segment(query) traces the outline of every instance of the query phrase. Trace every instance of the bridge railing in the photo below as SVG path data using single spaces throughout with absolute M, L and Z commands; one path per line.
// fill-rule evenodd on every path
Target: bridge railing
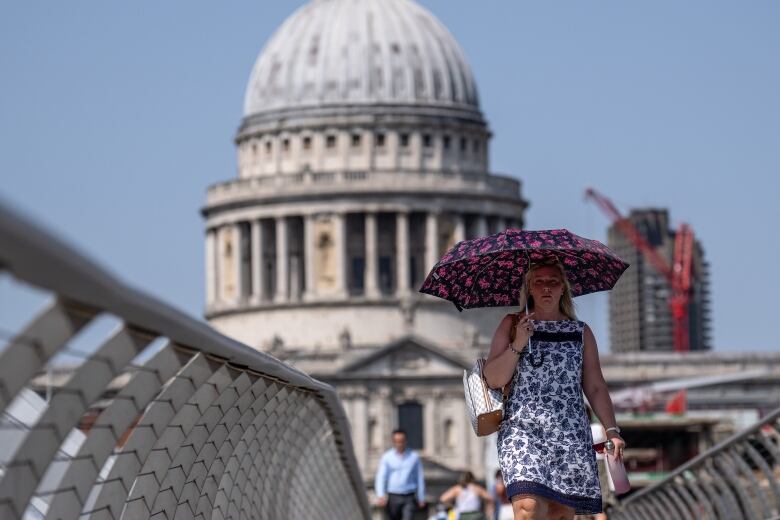
M 780 424 L 780 408 L 754 425 L 727 439 L 679 467 L 663 480 L 622 500 L 609 516 L 610 520 L 677 520 L 757 520 L 780 519 Z
M 129 286 L 42 229 L 0 204 L 0 276 L 47 292 L 51 298 L 31 321 L 0 344 L 0 518 L 7 520 L 20 518 L 93 519 L 134 519 L 139 518 L 368 519 L 369 506 L 353 450 L 346 416 L 333 388 L 270 357 L 224 336 L 208 326 Z M 115 327 L 109 333 L 100 327 L 113 320 Z

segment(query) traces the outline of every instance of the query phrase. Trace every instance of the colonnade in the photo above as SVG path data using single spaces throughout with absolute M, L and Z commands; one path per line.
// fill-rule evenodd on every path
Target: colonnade
M 210 306 L 243 303 L 280 303 L 360 296 L 370 299 L 391 296 L 400 297 L 414 291 L 443 253 L 458 241 L 497 232 L 508 227 L 521 227 L 521 219 L 511 217 L 436 211 L 405 211 L 330 212 L 326 214 L 281 214 L 210 227 L 206 237 L 206 270 L 207 302 Z M 325 292 L 315 283 L 315 252 L 327 246 L 320 243 L 323 239 L 316 231 L 316 220 L 324 217 L 330 220 L 328 241 L 335 269 L 332 283 Z M 380 248 L 380 235 L 387 237 L 387 232 L 394 233 L 392 244 L 383 241 Z M 348 248 L 349 240 L 358 240 L 359 248 Z M 421 239 L 425 246 L 415 245 Z

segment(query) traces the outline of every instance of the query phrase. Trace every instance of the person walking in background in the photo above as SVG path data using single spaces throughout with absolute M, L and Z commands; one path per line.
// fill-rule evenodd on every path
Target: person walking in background
M 383 454 L 377 470 L 374 487 L 379 507 L 385 508 L 385 513 L 388 520 L 412 520 L 416 509 L 425 507 L 425 486 L 423 469 L 419 456 L 413 451 L 407 448 L 407 436 L 404 430 L 397 429 L 392 432 L 392 448 Z
M 483 499 L 488 505 L 492 503 L 493 499 L 486 489 L 475 483 L 473 474 L 468 470 L 462 473 L 458 484 L 452 487 L 442 494 L 440 498 L 440 502 L 447 504 L 455 501 L 455 506 L 456 520 L 487 520 L 482 511 L 482 503 Z

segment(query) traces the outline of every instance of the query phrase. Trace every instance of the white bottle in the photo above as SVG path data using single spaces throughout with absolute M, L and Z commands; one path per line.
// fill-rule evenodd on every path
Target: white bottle
M 611 440 L 607 440 L 605 444 L 605 449 L 604 451 L 608 470 L 615 489 L 615 494 L 622 494 L 628 492 L 631 488 L 623 462 L 616 454 L 614 444 Z

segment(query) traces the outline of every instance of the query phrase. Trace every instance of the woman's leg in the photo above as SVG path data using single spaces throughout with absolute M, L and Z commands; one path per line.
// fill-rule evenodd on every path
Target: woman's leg
M 547 520 L 573 520 L 575 512 L 574 508 L 564 505 L 554 501 L 549 501 L 549 504 Z
M 519 494 L 512 497 L 512 504 L 514 516 L 514 520 L 547 520 L 548 508 L 548 501 L 540 496 L 529 494 Z

